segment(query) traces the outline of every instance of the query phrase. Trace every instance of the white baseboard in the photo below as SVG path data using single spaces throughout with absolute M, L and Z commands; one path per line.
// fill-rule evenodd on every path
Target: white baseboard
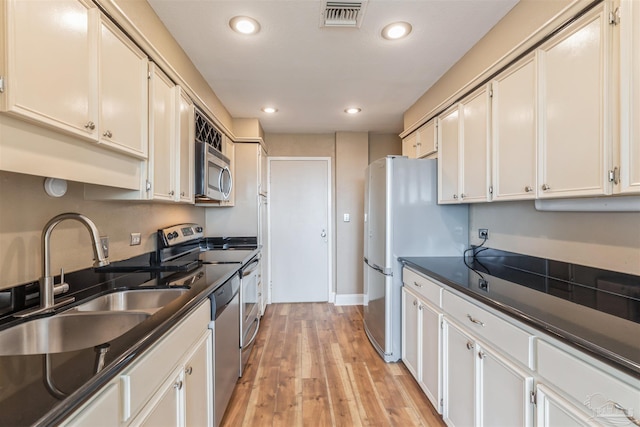
M 363 305 L 364 301 L 364 294 L 335 294 L 334 305 L 340 306 L 347 305 Z

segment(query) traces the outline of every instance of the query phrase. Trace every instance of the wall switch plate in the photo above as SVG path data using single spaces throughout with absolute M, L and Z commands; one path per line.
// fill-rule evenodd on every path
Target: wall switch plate
M 100 236 L 100 243 L 104 256 L 107 257 L 109 256 L 109 237 L 107 236 Z
M 345 213 L 343 217 L 343 221 L 346 222 L 350 222 L 350 215 L 349 213 Z
M 141 243 L 141 233 L 137 233 L 133 232 L 131 233 L 130 234 L 130 246 L 140 245 Z
M 488 235 L 489 231 L 488 229 L 479 229 L 478 232 L 478 237 L 482 239 L 488 239 Z

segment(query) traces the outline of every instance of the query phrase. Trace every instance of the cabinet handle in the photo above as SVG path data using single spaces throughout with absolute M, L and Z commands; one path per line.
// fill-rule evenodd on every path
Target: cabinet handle
M 530 186 L 526 186 L 525 188 L 525 192 L 532 192 L 533 190 L 534 189 Z
M 543 191 L 549 190 L 552 188 L 547 184 L 543 184 L 541 188 L 542 188 Z
M 413 283 L 415 286 L 420 288 L 424 286 L 423 285 L 418 283 L 414 281 Z
M 637 426 L 640 426 L 640 420 L 636 418 L 631 414 L 630 414 L 628 410 L 621 405 L 616 402 L 610 401 L 616 409 L 620 410 L 631 423 Z
M 472 350 L 474 347 L 473 343 L 470 341 L 469 340 L 466 344 L 466 346 L 468 350 Z
M 183 385 L 183 381 L 179 381 L 175 383 L 173 387 L 175 388 L 173 389 L 181 390 Z
M 88 121 L 84 126 L 84 128 L 91 130 L 94 130 L 95 128 L 95 123 L 92 121 Z
M 456 194 L 454 194 L 453 197 L 453 199 L 458 199 L 458 195 Z
M 479 351 L 478 353 L 478 357 L 481 359 L 483 359 L 487 356 L 486 355 L 483 351 Z
M 108 130 L 103 133 L 103 136 L 107 138 L 111 138 L 113 136 L 111 131 L 109 130 Z
M 467 318 L 473 323 L 477 324 L 483 327 L 484 327 L 485 324 L 481 321 L 478 320 L 474 318 L 469 314 L 467 314 Z
M 193 371 L 193 370 L 192 366 L 190 366 L 185 369 L 185 373 L 188 375 L 191 375 Z

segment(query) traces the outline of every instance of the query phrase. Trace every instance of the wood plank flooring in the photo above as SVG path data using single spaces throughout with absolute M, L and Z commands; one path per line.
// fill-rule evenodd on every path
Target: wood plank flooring
M 303 303 L 299 304 L 270 304 L 261 322 L 261 328 L 244 374 L 237 384 L 222 422 L 222 426 L 284 426 L 445 426 L 440 417 L 402 363 L 385 364 L 370 344 L 363 329 L 362 306 L 337 306 L 325 303 Z

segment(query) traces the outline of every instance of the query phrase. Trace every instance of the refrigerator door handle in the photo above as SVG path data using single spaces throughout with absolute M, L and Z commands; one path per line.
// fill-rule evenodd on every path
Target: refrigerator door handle
M 388 269 L 386 270 L 374 263 L 369 263 L 368 259 L 365 256 L 364 260 L 367 265 L 373 269 L 377 271 L 386 276 L 393 276 L 392 272 Z

